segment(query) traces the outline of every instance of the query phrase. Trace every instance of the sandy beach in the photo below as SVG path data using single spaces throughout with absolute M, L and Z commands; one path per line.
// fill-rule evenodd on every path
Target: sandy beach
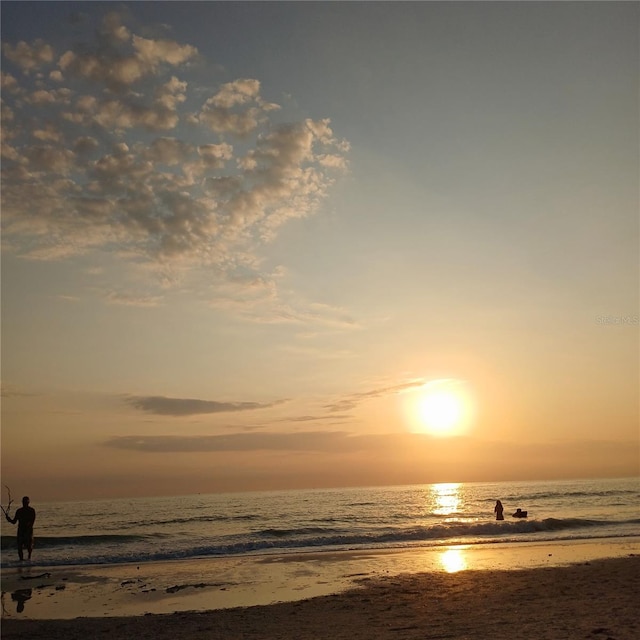
M 640 611 L 636 603 L 640 587 L 640 543 L 636 541 L 608 546 L 595 544 L 507 545 L 485 549 L 454 547 L 438 550 L 410 550 L 395 552 L 312 554 L 203 562 L 163 563 L 147 567 L 117 567 L 74 570 L 3 573 L 2 638 L 66 639 L 106 637 L 116 638 L 227 639 L 351 639 L 485 638 L 509 632 L 516 637 L 543 639 L 579 638 L 634 640 L 640 636 Z M 19 613 L 20 599 L 14 596 L 21 590 L 31 590 Z

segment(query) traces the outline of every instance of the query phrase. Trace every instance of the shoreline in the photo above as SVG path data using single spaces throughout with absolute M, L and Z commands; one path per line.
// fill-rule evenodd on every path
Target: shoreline
M 483 640 L 506 633 L 516 637 L 540 640 L 634 640 L 640 636 L 640 611 L 637 606 L 637 595 L 640 591 L 640 555 L 626 557 L 601 558 L 576 564 L 531 567 L 514 570 L 472 570 L 449 573 L 443 571 L 412 573 L 363 578 L 358 586 L 339 593 L 296 601 L 197 612 L 191 611 L 170 614 L 121 617 L 79 618 L 68 620 L 30 620 L 2 619 L 3 640 L 14 640 L 27 637 L 33 640 L 80 640 L 102 637 L 144 640 L 263 640 L 415 640 L 436 639 Z
M 2 621 L 89 618 L 109 618 L 210 611 L 296 602 L 318 597 L 340 594 L 371 581 L 392 576 L 425 574 L 462 574 L 470 572 L 506 572 L 567 566 L 608 558 L 640 557 L 640 537 L 535 543 L 494 543 L 483 545 L 449 545 L 442 547 L 423 547 L 315 552 L 190 559 L 137 564 L 34 567 L 27 565 L 2 570 Z

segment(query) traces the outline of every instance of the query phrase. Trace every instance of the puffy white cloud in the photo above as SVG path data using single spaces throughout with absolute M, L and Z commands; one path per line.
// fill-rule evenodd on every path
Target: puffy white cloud
M 160 163 L 173 166 L 183 162 L 189 157 L 192 151 L 192 146 L 181 141 L 175 138 L 163 137 L 155 139 L 148 148 L 145 148 L 142 152 L 145 158 L 155 163 Z
M 26 148 L 24 156 L 27 160 L 29 164 L 29 169 L 35 172 L 44 172 L 56 174 L 67 174 L 71 169 L 74 163 L 75 155 L 71 150 L 64 149 L 51 145 L 35 145 Z
M 343 170 L 347 168 L 347 163 L 345 157 L 341 155 L 331 154 L 326 154 L 318 156 L 318 161 L 322 166 L 339 169 Z
M 105 15 L 102 23 L 101 34 L 107 41 L 126 42 L 130 40 L 131 34 L 128 28 L 122 23 L 123 19 L 120 13 L 113 11 Z
M 29 103 L 38 106 L 49 106 L 57 104 L 70 104 L 70 92 L 66 90 L 51 90 L 39 89 L 30 94 L 25 100 Z
M 73 146 L 73 150 L 78 154 L 88 154 L 94 151 L 99 148 L 99 143 L 94 137 L 88 136 L 80 136 L 75 139 Z
M 244 104 L 258 99 L 260 90 L 260 81 L 253 79 L 240 79 L 232 82 L 224 84 L 216 94 L 207 100 L 206 105 L 210 105 L 224 109 L 229 109 L 237 105 Z
M 3 53 L 6 58 L 14 63 L 26 73 L 34 71 L 53 62 L 54 56 L 54 52 L 53 48 L 42 40 L 38 39 L 31 45 L 24 41 L 20 41 L 14 47 L 9 43 L 4 43 L 2 47 Z
M 63 140 L 63 136 L 59 129 L 50 123 L 46 123 L 44 127 L 35 129 L 33 130 L 32 134 L 35 139 L 45 142 L 56 143 L 61 143 Z
M 90 121 L 106 129 L 124 130 L 140 127 L 153 131 L 163 131 L 172 129 L 178 124 L 179 116 L 175 111 L 167 108 L 160 103 L 156 103 L 150 106 L 118 99 L 112 99 L 96 102 L 95 109 L 90 116 Z
M 2 122 L 6 124 L 13 121 L 15 117 L 14 110 L 6 104 L 2 104 L 0 108 L 1 118 L 2 116 Z
M 16 78 L 12 75 L 4 72 L 0 72 L 0 86 L 3 92 L 7 92 L 14 93 L 19 91 L 20 87 L 18 82 Z
M 163 66 L 177 67 L 196 57 L 198 53 L 197 48 L 190 45 L 183 45 L 170 40 L 152 40 L 133 34 L 121 23 L 122 17 L 116 12 L 111 12 L 104 19 L 99 41 L 93 49 L 85 45 L 68 50 L 61 55 L 58 61 L 58 65 L 61 71 L 103 84 L 115 91 L 122 91 L 145 77 L 158 74 Z
M 180 45 L 174 41 L 164 40 L 152 40 L 133 35 L 133 48 L 135 49 L 137 58 L 145 64 L 150 69 L 155 70 L 160 63 L 166 63 L 175 66 L 182 64 L 195 57 L 198 53 L 197 48 L 190 45 Z
M 180 103 L 184 102 L 186 98 L 187 83 L 173 76 L 169 81 L 162 85 L 161 85 L 156 93 L 155 103 L 163 107 L 169 111 L 175 111 Z
M 214 168 L 220 168 L 224 166 L 224 162 L 231 159 L 233 156 L 233 149 L 232 145 L 225 143 L 220 144 L 211 144 L 199 145 L 197 150 L 205 165 Z
M 198 117 L 199 122 L 206 124 L 213 132 L 234 134 L 242 136 L 249 134 L 256 129 L 260 121 L 261 112 L 256 106 L 239 113 L 232 112 L 231 110 L 219 107 L 205 106 Z
M 280 107 L 272 103 L 267 103 L 260 97 L 260 81 L 253 79 L 240 79 L 233 82 L 224 84 L 219 91 L 206 101 L 196 119 L 207 126 L 216 133 L 229 133 L 244 136 L 255 130 L 261 122 L 265 121 L 267 112 Z
M 234 295 L 219 294 L 216 304 L 241 307 L 247 320 L 267 321 L 269 314 L 278 321 L 350 324 L 337 312 L 313 309 L 306 303 L 279 300 L 277 276 L 262 273 L 256 251 L 289 220 L 313 214 L 338 173 L 345 170 L 347 143 L 335 137 L 328 118 L 275 125 L 271 114 L 279 106 L 262 98 L 260 81 L 248 77 L 222 83 L 201 101 L 201 110 L 193 112 L 194 100 L 203 93 L 201 87 L 174 74 L 188 71 L 188 63 L 199 55 L 195 47 L 166 39 L 154 40 L 134 34 L 114 11 L 106 17 L 96 41 L 70 47 L 58 60 L 58 71 L 47 75 L 2 73 L 3 101 L 2 223 L 4 248 L 37 260 L 59 259 L 100 249 L 117 253 L 122 259 L 148 265 L 171 278 L 193 267 L 207 266 L 234 289 L 244 287 L 252 304 L 243 307 Z M 24 71 L 53 61 L 53 51 L 44 41 L 4 45 L 5 59 Z

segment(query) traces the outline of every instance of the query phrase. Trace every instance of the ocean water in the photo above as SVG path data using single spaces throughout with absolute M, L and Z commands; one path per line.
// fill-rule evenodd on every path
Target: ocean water
M 239 493 L 129 499 L 31 504 L 36 508 L 35 546 L 31 566 L 111 564 L 210 557 L 389 548 L 434 547 L 455 544 L 478 545 L 531 542 L 616 539 L 640 536 L 640 478 L 530 482 L 437 484 L 385 487 Z M 2 567 L 16 566 L 15 528 L 2 521 Z M 496 521 L 492 507 L 499 498 L 505 507 L 505 521 Z M 528 511 L 528 519 L 514 519 L 510 515 L 518 507 Z

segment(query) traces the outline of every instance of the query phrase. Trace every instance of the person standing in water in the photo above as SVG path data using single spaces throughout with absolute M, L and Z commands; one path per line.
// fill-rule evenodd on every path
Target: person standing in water
M 496 520 L 504 520 L 503 512 L 504 510 L 503 506 L 500 500 L 497 500 L 494 509 L 495 514 L 496 512 Z
M 23 550 L 26 548 L 28 553 L 28 559 L 31 559 L 33 544 L 33 528 L 36 517 L 36 511 L 29 505 L 30 501 L 29 497 L 25 496 L 22 500 L 23 506 L 17 510 L 14 517 L 10 518 L 9 514 L 5 512 L 6 520 L 12 524 L 18 523 L 17 540 L 18 553 L 20 561 L 24 560 Z

